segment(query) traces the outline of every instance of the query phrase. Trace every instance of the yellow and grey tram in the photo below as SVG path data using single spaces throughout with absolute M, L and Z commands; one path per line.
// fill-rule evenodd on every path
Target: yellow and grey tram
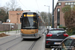
M 44 24 L 45 26 L 44 22 L 38 14 L 34 12 L 26 12 L 22 13 L 22 15 L 20 19 L 21 23 L 21 35 L 24 40 L 24 38 L 29 39 L 27 38 L 31 39 L 30 38 L 36 39 L 42 36 L 42 32 L 43 33 L 45 29 Z

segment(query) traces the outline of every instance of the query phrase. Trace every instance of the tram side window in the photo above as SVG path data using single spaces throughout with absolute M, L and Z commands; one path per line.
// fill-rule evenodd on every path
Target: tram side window
M 43 29 L 40 27 L 42 26 L 40 21 L 37 23 L 39 23 L 38 28 L 39 30 Z
M 41 23 L 39 23 L 38 29 L 41 30 L 42 28 L 41 27 Z
M 41 30 L 44 28 L 44 24 L 39 17 L 38 21 L 39 25 L 38 29 Z

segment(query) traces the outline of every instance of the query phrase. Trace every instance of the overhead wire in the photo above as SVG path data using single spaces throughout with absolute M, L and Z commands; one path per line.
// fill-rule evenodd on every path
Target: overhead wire
M 35 0 L 38 8 L 38 12 L 39 10 L 39 8 L 37 0 Z
M 37 5 L 37 10 L 39 13 L 39 7 L 37 1 L 38 0 L 35 0 Z M 19 1 L 27 10 L 27 7 L 23 4 L 22 3 L 20 0 Z
M 23 4 L 22 3 L 20 0 L 19 1 L 27 10 L 27 7 Z
M 27 7 L 23 4 L 22 3 L 20 0 L 19 1 L 27 10 Z

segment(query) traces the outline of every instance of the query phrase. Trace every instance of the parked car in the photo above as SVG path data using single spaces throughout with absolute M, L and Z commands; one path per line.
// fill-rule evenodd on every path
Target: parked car
M 61 46 L 61 50 L 75 50 L 75 35 L 71 35 L 73 36 L 70 36 L 63 40 L 60 46 Z
M 56 46 L 60 45 L 63 40 L 67 37 L 68 37 L 68 35 L 65 31 L 64 29 L 59 29 L 55 28 L 53 29 L 54 28 L 50 29 L 47 31 L 46 38 L 46 43 L 45 44 L 46 48 L 49 47 Z

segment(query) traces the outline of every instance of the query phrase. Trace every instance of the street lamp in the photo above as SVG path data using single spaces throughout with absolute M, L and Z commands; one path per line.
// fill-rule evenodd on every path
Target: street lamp
M 49 13 L 48 11 L 49 15 L 48 13 L 49 22 L 49 27 L 50 25 L 50 16 L 49 18 L 50 10 L 50 6 L 46 5 L 43 5 L 49 8 L 48 9 Z

